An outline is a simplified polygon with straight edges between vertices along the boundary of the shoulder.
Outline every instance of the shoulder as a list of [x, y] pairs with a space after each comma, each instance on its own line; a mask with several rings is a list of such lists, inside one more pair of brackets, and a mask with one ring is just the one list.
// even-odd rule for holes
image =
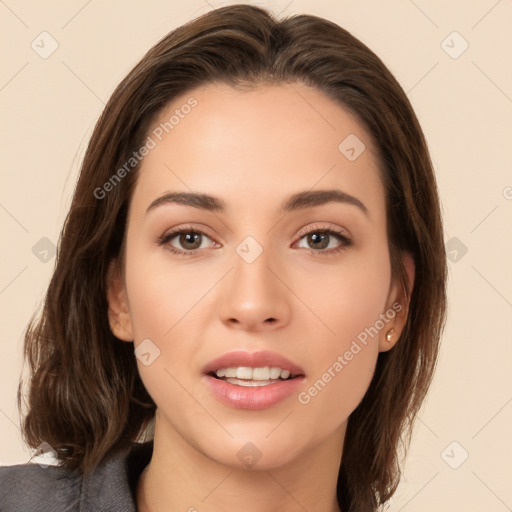
[[0, 467], [0, 511], [5, 512], [69, 512], [73, 511], [130, 512], [136, 512], [135, 489], [140, 474], [152, 456], [152, 442], [142, 444], [134, 443], [130, 449], [110, 455], [86, 478], [82, 474], [57, 466], [44, 467], [34, 463]]
[[5, 467], [0, 467], [0, 509], [6, 512], [23, 511], [78, 510], [77, 506], [80, 495], [80, 478], [64, 468], [53, 466], [45, 467], [32, 463]]

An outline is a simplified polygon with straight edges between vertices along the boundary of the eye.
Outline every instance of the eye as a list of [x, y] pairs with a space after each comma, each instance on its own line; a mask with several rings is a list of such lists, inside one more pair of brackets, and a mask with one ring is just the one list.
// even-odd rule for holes
[[[351, 239], [343, 232], [335, 229], [321, 228], [314, 227], [307, 230], [309, 231], [303, 230], [299, 233], [300, 238], [298, 247], [308, 249], [312, 252], [328, 255], [340, 252], [350, 246], [352, 243]], [[303, 245], [299, 244], [303, 241]]]
[[[300, 237], [297, 247], [308, 249], [311, 253], [325, 255], [331, 255], [339, 252], [349, 247], [352, 243], [351, 239], [342, 231], [330, 228], [321, 228], [314, 226], [313, 228], [305, 229], [298, 233]], [[165, 246], [171, 253], [182, 256], [199, 254], [201, 249], [211, 248], [217, 245], [205, 232], [197, 228], [187, 227], [183, 227], [161, 235], [157, 241], [158, 245]]]
[[187, 227], [178, 229], [165, 234], [159, 238], [157, 243], [160, 245], [166, 245], [171, 252], [178, 255], [187, 255], [197, 253], [201, 249], [210, 247], [214, 247], [216, 243], [204, 232], [196, 228], [190, 228]]

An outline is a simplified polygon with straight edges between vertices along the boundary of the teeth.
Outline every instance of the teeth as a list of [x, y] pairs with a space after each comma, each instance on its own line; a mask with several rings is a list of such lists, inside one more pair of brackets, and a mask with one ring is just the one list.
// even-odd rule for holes
[[231, 367], [218, 369], [215, 373], [220, 378], [224, 377], [229, 378], [234, 378], [242, 380], [264, 381], [273, 380], [280, 378], [284, 379], [288, 379], [291, 374], [289, 370], [283, 370], [278, 367], [270, 367], [260, 367], [256, 368], [246, 367]]
[[273, 368], [270, 368], [270, 378], [273, 379], [277, 379], [281, 376], [281, 372], [284, 371], [279, 368], [275, 367], [271, 367]]
[[270, 385], [274, 383], [274, 381], [270, 381], [266, 380], [264, 381], [252, 380], [248, 380], [233, 378], [230, 378], [226, 379], [228, 383], [245, 387], [260, 387]]
[[243, 379], [252, 380], [253, 369], [249, 367], [238, 367], [236, 371], [236, 377], [239, 379]]

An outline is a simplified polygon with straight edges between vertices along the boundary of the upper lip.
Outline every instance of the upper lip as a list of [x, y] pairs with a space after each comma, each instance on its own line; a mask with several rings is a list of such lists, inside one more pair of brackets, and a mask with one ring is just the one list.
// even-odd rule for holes
[[289, 370], [293, 376], [304, 375], [304, 370], [285, 357], [276, 353], [269, 351], [248, 352], [246, 351], [233, 351], [225, 354], [212, 360], [203, 368], [203, 373], [208, 374], [214, 372], [218, 369], [232, 367], [250, 367], [254, 368], [267, 367], [278, 367], [284, 370]]

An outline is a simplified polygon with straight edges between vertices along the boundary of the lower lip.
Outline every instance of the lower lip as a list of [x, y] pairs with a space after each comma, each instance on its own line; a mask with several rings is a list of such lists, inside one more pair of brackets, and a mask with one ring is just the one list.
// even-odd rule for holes
[[208, 375], [206, 375], [207, 382], [214, 395], [222, 402], [234, 408], [254, 410], [266, 409], [284, 400], [297, 391], [305, 377], [301, 376], [271, 384], [257, 387], [247, 387], [235, 385]]

